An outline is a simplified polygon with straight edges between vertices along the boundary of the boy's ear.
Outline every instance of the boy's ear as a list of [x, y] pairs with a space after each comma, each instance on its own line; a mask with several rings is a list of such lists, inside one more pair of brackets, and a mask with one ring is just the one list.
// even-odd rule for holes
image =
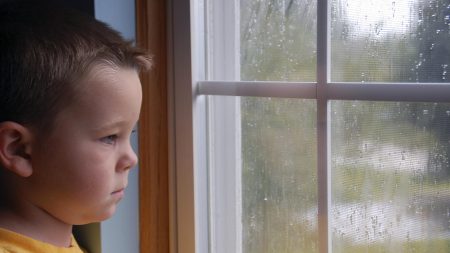
[[33, 173], [31, 162], [31, 155], [32, 134], [30, 130], [22, 125], [14, 122], [6, 121], [8, 122], [0, 122], [0, 164], [6, 169], [22, 177], [28, 177]]

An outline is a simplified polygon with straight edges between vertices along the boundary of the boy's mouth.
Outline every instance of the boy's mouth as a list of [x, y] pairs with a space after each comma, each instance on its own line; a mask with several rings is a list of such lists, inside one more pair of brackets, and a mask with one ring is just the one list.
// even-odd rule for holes
[[125, 188], [124, 186], [123, 188], [121, 188], [112, 192], [111, 194], [114, 195], [118, 194], [122, 194], [123, 196]]
[[112, 192], [111, 195], [114, 199], [121, 200], [124, 196], [125, 194], [124, 189], [126, 188], [123, 188]]

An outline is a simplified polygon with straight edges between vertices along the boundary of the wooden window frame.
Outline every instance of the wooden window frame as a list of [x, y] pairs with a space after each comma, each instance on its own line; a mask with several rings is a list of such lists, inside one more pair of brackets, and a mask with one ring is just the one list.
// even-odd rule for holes
[[139, 122], [139, 185], [140, 253], [169, 253], [169, 158], [168, 113], [167, 47], [167, 5], [165, 0], [148, 1], [144, 0], [136, 0], [136, 39], [137, 45], [149, 51], [152, 56], [154, 64], [153, 68], [149, 71], [141, 74], [141, 80], [143, 92], [143, 99], [141, 115]]

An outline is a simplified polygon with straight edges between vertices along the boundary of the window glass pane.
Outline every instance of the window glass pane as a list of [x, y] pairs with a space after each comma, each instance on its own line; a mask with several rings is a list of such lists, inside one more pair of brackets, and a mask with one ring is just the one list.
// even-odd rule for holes
[[316, 0], [297, 1], [287, 0], [240, 0], [240, 48], [241, 80], [260, 81], [314, 81], [316, 77]]
[[317, 252], [317, 224], [316, 220], [317, 208], [317, 160], [316, 127], [316, 106], [314, 101], [308, 100], [257, 98], [244, 98], [241, 103], [242, 117], [242, 147], [243, 173], [242, 182], [243, 214], [243, 234], [244, 252], [248, 253], [309, 252]]
[[[210, 126], [209, 130], [210, 142], [210, 196], [212, 252], [276, 253], [281, 252], [317, 252], [317, 182], [316, 169], [317, 165], [316, 122], [316, 104], [314, 100], [283, 99], [241, 97], [243, 98], [210, 96]], [[221, 104], [230, 110], [234, 102], [237, 107], [235, 113], [239, 122], [233, 120], [231, 116], [221, 109]], [[239, 245], [232, 246], [234, 239]], [[238, 137], [238, 142], [232, 139]], [[237, 216], [234, 220], [230, 216]]]
[[392, 102], [331, 101], [331, 165], [332, 205], [330, 211], [332, 238], [332, 252], [428, 252], [450, 252], [450, 168], [449, 164], [450, 144], [450, 104]]
[[390, 0], [332, 0], [331, 8], [331, 80], [337, 82], [450, 82], [450, 2], [446, 0], [406, 0], [402, 1]]

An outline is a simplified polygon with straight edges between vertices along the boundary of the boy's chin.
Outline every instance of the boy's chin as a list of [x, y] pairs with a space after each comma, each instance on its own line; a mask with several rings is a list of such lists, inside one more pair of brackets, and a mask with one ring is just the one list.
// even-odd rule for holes
[[72, 224], [75, 225], [83, 225], [100, 222], [107, 220], [113, 216], [116, 210], [116, 206], [112, 207], [109, 210], [105, 210], [105, 211], [101, 213], [97, 213], [97, 214], [87, 218], [85, 218], [75, 223]]

